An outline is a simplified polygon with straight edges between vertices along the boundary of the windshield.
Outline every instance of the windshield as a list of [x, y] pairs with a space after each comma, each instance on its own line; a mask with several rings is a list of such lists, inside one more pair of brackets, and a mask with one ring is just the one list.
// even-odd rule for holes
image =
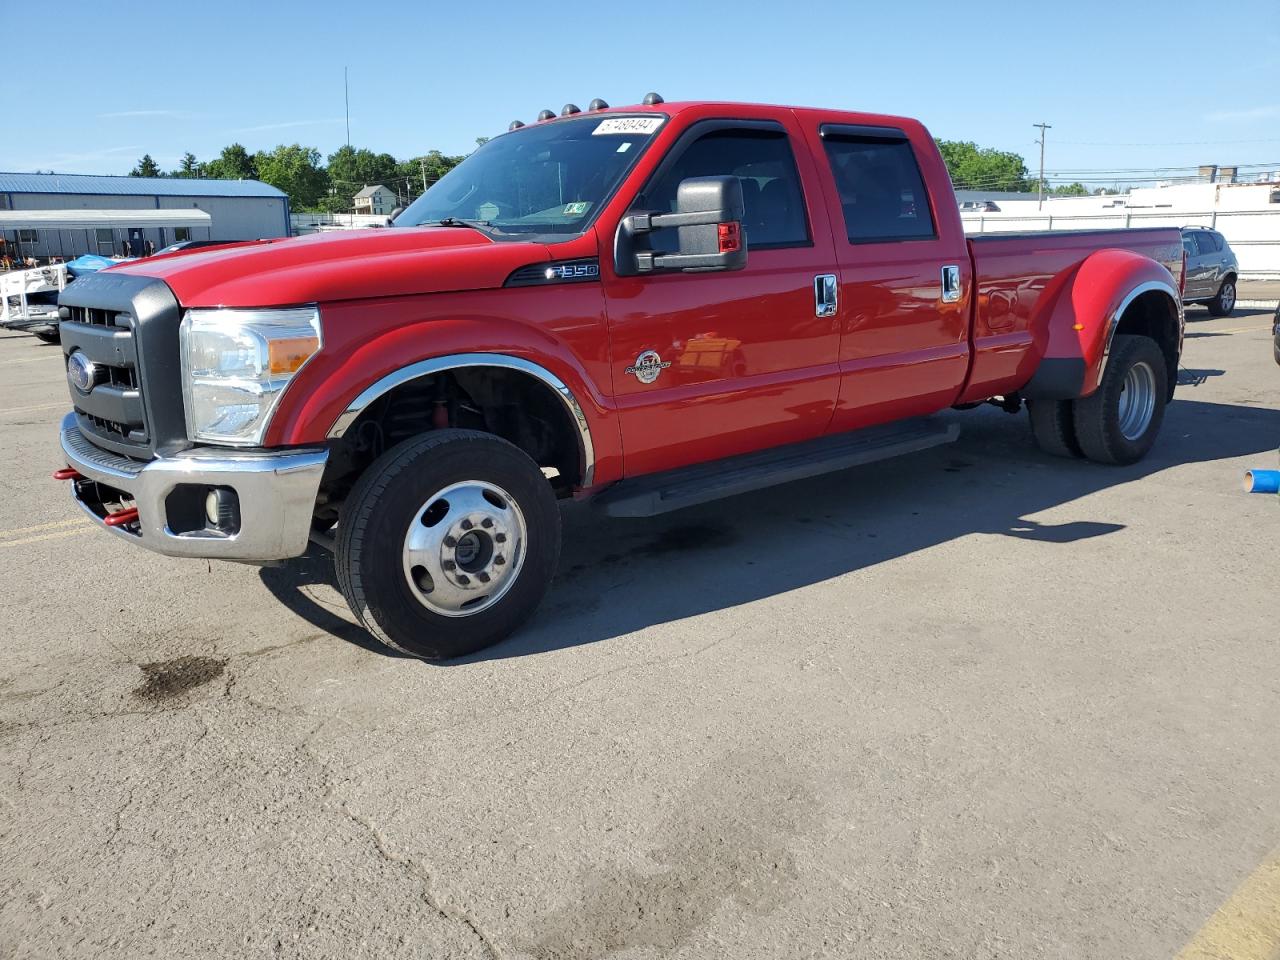
[[443, 177], [396, 218], [395, 227], [427, 225], [448, 221], [472, 221], [493, 235], [572, 234], [583, 232], [666, 119], [651, 114], [643, 116], [589, 116], [534, 125], [489, 141]]

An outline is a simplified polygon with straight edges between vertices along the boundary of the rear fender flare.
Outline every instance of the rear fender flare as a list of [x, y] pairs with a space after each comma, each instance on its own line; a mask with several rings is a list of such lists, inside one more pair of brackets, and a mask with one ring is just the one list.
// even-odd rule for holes
[[1180, 353], [1182, 330], [1182, 307], [1175, 280], [1164, 266], [1145, 256], [1126, 250], [1112, 248], [1095, 252], [1082, 261], [1061, 291], [1048, 315], [1045, 352], [1032, 378], [1019, 393], [1026, 399], [1077, 399], [1092, 394], [1101, 382], [1113, 339], [1126, 310], [1141, 296], [1156, 292], [1166, 297], [1178, 316], [1178, 349]]

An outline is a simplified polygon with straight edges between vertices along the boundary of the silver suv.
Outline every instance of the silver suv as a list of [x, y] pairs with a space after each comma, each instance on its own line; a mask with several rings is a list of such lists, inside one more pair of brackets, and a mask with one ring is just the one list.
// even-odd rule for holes
[[1223, 235], [1216, 231], [1200, 227], [1184, 227], [1181, 232], [1183, 245], [1186, 255], [1186, 273], [1183, 296], [1184, 303], [1204, 303], [1213, 316], [1227, 316], [1233, 311], [1236, 301], [1236, 286], [1238, 274], [1238, 260]]

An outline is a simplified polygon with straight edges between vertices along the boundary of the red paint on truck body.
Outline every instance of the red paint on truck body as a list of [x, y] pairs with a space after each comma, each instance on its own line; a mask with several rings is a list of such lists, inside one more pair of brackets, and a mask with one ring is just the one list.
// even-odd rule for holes
[[[661, 115], [668, 119], [587, 231], [558, 243], [497, 242], [470, 228], [420, 227], [351, 231], [208, 250], [128, 264], [114, 269], [164, 279], [185, 307], [258, 307], [318, 303], [325, 343], [288, 388], [266, 434], [268, 447], [321, 443], [351, 401], [383, 376], [417, 361], [459, 353], [499, 353], [534, 361], [568, 385], [586, 414], [596, 455], [594, 485], [943, 409], [1016, 391], [1026, 385], [1044, 358], [1083, 358], [1088, 366], [1085, 394], [1095, 388], [1111, 312], [1137, 284], [1153, 280], [1179, 287], [1181, 242], [1177, 229], [995, 236], [966, 240], [947, 172], [929, 132], [915, 120], [874, 114], [727, 103], [669, 103], [599, 112]], [[796, 159], [811, 245], [750, 251], [745, 270], [724, 273], [656, 273], [622, 277], [613, 269], [612, 252], [619, 221], [682, 133], [707, 118], [780, 123]], [[892, 127], [904, 131], [920, 170], [937, 230], [930, 240], [849, 243], [839, 194], [818, 130], [827, 123]], [[503, 287], [513, 271], [534, 263], [598, 256], [600, 282]], [[835, 317], [815, 316], [814, 277], [836, 274], [840, 301]], [[670, 364], [651, 385], [626, 372], [649, 349]], [[958, 266], [962, 295], [953, 303], [942, 303], [941, 269]]]

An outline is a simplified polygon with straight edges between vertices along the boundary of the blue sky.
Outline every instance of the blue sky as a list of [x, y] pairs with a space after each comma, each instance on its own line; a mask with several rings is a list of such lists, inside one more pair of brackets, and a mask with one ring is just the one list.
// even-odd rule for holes
[[[30, 30], [30, 6], [0, 0], [0, 34], [31, 39], [5, 45], [6, 131], [0, 139], [0, 169], [125, 174], [145, 151], [168, 169], [188, 149], [204, 160], [235, 140], [254, 150], [297, 141], [329, 153], [344, 142], [342, 66], [351, 66], [351, 142], [406, 158], [436, 147], [450, 153], [469, 151], [476, 136], [500, 133], [512, 118], [532, 119], [540, 108], [603, 97], [614, 105], [636, 102], [649, 88], [673, 99], [754, 100], [905, 114], [921, 118], [937, 135], [1023, 153], [1032, 168], [1037, 161], [1034, 121], [1050, 122], [1046, 168], [1077, 180], [1069, 171], [1280, 162], [1280, 27], [1275, 0], [1239, 0], [1205, 20], [1203, 3], [1078, 2], [1050, 7], [990, 2], [804, 3], [512, 3], [314, 3], [116, 4], [69, 2]], [[1031, 26], [1036, 9], [1042, 10], [1044, 29]]]

